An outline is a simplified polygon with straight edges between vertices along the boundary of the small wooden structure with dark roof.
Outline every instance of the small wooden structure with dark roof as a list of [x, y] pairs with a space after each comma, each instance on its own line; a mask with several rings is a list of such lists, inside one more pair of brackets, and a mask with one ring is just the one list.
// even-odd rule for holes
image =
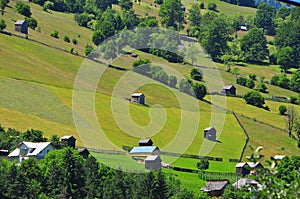
[[76, 142], [76, 138], [72, 136], [63, 136], [61, 139], [61, 141], [65, 142], [68, 147], [75, 148]]
[[216, 129], [213, 127], [206, 127], [208, 128], [204, 129], [204, 138], [209, 140], [212, 141], [216, 141]]
[[236, 174], [239, 175], [240, 175], [244, 176], [249, 174], [256, 175], [259, 169], [260, 169], [264, 168], [262, 164], [259, 162], [253, 163], [255, 162], [242, 162], [237, 164], [236, 165]]
[[227, 180], [211, 180], [213, 181], [208, 181], [205, 186], [201, 188], [201, 191], [205, 192], [211, 197], [218, 197], [222, 196], [226, 187], [229, 183], [229, 181]]
[[231, 95], [236, 95], [236, 87], [233, 85], [225, 85], [222, 90], [221, 92], [222, 94]]
[[152, 146], [153, 145], [153, 141], [150, 139], [142, 138], [144, 139], [140, 139], [138, 143], [140, 147], [141, 146]]
[[86, 159], [87, 159], [90, 153], [87, 148], [78, 148], [78, 151], [81, 156]]
[[20, 32], [26, 34], [28, 34], [28, 24], [26, 20], [17, 20], [15, 23], [15, 31]]
[[144, 106], [145, 102], [145, 95], [142, 93], [133, 93], [131, 97], [131, 101], [134, 102], [141, 104], [143, 104]]

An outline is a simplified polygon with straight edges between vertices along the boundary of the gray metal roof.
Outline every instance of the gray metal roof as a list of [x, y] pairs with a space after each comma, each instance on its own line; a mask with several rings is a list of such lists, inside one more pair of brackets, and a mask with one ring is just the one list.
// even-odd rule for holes
[[231, 89], [233, 86], [235, 89], [235, 86], [231, 85], [226, 85], [222, 88], [225, 90]]
[[224, 189], [226, 186], [227, 184], [228, 186], [229, 182], [228, 180], [218, 180], [214, 181], [208, 181], [205, 186], [200, 189], [205, 192], [214, 191], [218, 191]]
[[149, 141], [153, 141], [151, 139], [143, 138], [144, 139], [140, 139], [139, 142], [140, 143], [148, 143]]
[[216, 128], [212, 127], [208, 127], [204, 129], [204, 131], [208, 131]]
[[134, 93], [133, 92], [132, 97], [138, 97], [143, 95], [143, 93]]
[[65, 136], [61, 137], [62, 140], [67, 139], [69, 139], [73, 137], [76, 141], [76, 138], [72, 136]]
[[23, 20], [17, 20], [15, 23], [15, 25], [21, 25], [27, 21]]
[[155, 161], [156, 159], [160, 159], [160, 156], [158, 155], [151, 155], [147, 156], [148, 157], [144, 160], [147, 161]]
[[241, 188], [245, 186], [254, 185], [258, 186], [259, 187], [263, 186], [261, 185], [256, 181], [248, 178], [241, 178], [241, 179], [234, 183], [233, 186], [240, 189]]

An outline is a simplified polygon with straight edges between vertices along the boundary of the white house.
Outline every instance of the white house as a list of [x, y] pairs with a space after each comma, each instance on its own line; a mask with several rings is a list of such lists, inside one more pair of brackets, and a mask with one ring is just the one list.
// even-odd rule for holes
[[51, 143], [52, 142], [21, 142], [15, 150], [10, 153], [7, 157], [12, 161], [16, 161], [20, 162], [25, 159], [27, 159], [30, 157], [34, 157], [38, 159], [43, 159], [46, 154], [48, 154], [48, 152], [54, 149], [54, 148]]

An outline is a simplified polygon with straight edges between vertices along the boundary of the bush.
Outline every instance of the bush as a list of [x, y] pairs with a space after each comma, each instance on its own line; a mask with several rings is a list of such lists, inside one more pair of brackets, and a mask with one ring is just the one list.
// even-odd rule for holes
[[200, 69], [194, 68], [192, 69], [191, 70], [190, 75], [192, 79], [199, 81], [201, 81], [203, 77], [202, 71]]
[[148, 59], [140, 59], [135, 61], [134, 61], [132, 65], [134, 67], [136, 67], [147, 64], [150, 64], [152, 62]]
[[55, 38], [59, 38], [59, 32], [55, 30], [49, 35]]
[[282, 105], [280, 105], [279, 108], [279, 114], [282, 115], [286, 115], [284, 114], [288, 111], [287, 110], [286, 106]]
[[271, 84], [277, 86], [278, 86], [279, 76], [280, 75], [276, 75], [272, 77], [270, 81]]
[[169, 78], [169, 86], [173, 88], [175, 88], [177, 84], [177, 80], [176, 76], [172, 76], [172, 74]]
[[207, 158], [203, 158], [205, 159], [201, 159], [199, 160], [201, 161], [197, 162], [196, 167], [200, 170], [207, 170], [209, 167], [209, 160], [208, 162]]
[[89, 14], [87, 13], [83, 13], [81, 14], [75, 14], [74, 18], [76, 22], [77, 22], [79, 26], [87, 27], [88, 23], [91, 19]]
[[205, 86], [202, 84], [197, 83], [192, 85], [193, 89], [193, 90], [195, 94], [195, 97], [198, 99], [202, 100], [205, 96], [207, 94], [207, 90]]
[[3, 18], [0, 22], [0, 31], [4, 30], [6, 28], [6, 24], [4, 19]]
[[34, 30], [35, 30], [36, 26], [37, 28], [38, 23], [36, 19], [32, 18], [30, 18], [26, 17], [25, 20], [26, 20], [28, 24], [28, 28], [29, 27]]
[[202, 1], [200, 4], [200, 9], [204, 9], [205, 7], [204, 3]]
[[70, 53], [73, 54], [74, 52], [74, 50], [73, 46], [70, 50]]
[[162, 4], [163, 2], [163, 0], [154, 0], [154, 3], [158, 4]]
[[72, 38], [72, 43], [75, 45], [79, 44], [78, 43], [78, 41], [74, 38], [73, 40]]
[[32, 13], [31, 14], [30, 7], [30, 6], [22, 2], [17, 2], [16, 4], [16, 8], [17, 12], [27, 17], [30, 17]]
[[85, 48], [84, 52], [87, 57], [93, 50], [93, 47], [89, 45], [88, 44]]
[[48, 9], [52, 9], [54, 5], [54, 3], [50, 1], [46, 1], [43, 5], [43, 9], [44, 11], [48, 11]]
[[264, 97], [258, 92], [256, 91], [250, 91], [244, 95], [243, 98], [246, 102], [248, 104], [249, 104], [259, 107], [263, 107], [263, 106], [265, 103]]
[[247, 80], [245, 77], [240, 76], [237, 80], [236, 79], [237, 84], [244, 86], [246, 86]]
[[255, 81], [257, 77], [256, 74], [249, 74], [249, 78]]
[[266, 93], [267, 92], [267, 88], [265, 84], [263, 83], [259, 83], [257, 86], [257, 90], [261, 92]]
[[247, 79], [246, 84], [247, 87], [251, 89], [253, 89], [255, 86], [255, 84], [253, 80], [251, 79]]
[[68, 43], [70, 43], [70, 38], [68, 36], [64, 36], [64, 41]]
[[290, 99], [290, 103], [295, 104], [297, 103], [297, 97], [295, 96], [291, 96]]
[[208, 9], [213, 11], [217, 11], [217, 4], [215, 3], [208, 3]]
[[269, 63], [271, 64], [275, 64], [273, 65], [277, 64], [277, 58], [275, 53], [274, 53], [270, 55], [269, 58]]

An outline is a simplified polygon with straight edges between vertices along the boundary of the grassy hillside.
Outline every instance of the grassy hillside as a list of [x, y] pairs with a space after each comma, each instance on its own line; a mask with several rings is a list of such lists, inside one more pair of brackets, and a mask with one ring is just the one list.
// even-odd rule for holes
[[[38, 27], [34, 30], [30, 29], [29, 30], [28, 38], [36, 40], [45, 43], [48, 45], [60, 48], [68, 51], [72, 48], [81, 55], [84, 55], [84, 49], [86, 45], [91, 43], [92, 30], [78, 26], [77, 22], [74, 21], [74, 15], [52, 11], [47, 12], [43, 11], [42, 7], [36, 4], [32, 3], [28, 3], [30, 6], [32, 14], [32, 17], [36, 19], [38, 23]], [[13, 0], [9, 2], [10, 7], [5, 8], [6, 13], [2, 16], [0, 18], [5, 20], [7, 26], [6, 31], [22, 36], [26, 35], [14, 31], [14, 25], [15, 21], [20, 19], [24, 19], [23, 15], [18, 14], [14, 7], [17, 1]], [[59, 39], [54, 38], [49, 35], [56, 29], [59, 33]], [[63, 40], [64, 36], [68, 36], [71, 41], [69, 44]], [[79, 43], [76, 45], [72, 44], [72, 39], [76, 39]]]

